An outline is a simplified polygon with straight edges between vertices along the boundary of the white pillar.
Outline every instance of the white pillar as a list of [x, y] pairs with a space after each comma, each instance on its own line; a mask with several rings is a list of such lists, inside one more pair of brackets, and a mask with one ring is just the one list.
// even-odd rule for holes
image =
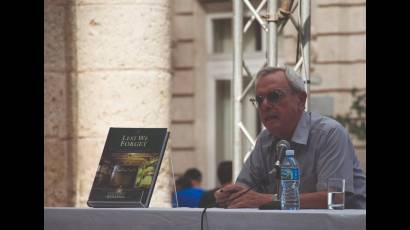
[[[125, 0], [121, 1], [99, 0], [75, 0], [67, 9], [68, 20], [65, 25], [68, 31], [66, 35], [66, 57], [69, 64], [67, 69], [69, 94], [68, 102], [71, 110], [68, 126], [72, 133], [71, 154], [73, 154], [73, 176], [75, 180], [75, 206], [85, 207], [108, 131], [110, 127], [170, 127], [170, 35], [170, 4], [168, 0]], [[156, 188], [154, 192], [150, 206], [156, 206], [169, 207], [172, 180], [167, 151], [165, 156]]]

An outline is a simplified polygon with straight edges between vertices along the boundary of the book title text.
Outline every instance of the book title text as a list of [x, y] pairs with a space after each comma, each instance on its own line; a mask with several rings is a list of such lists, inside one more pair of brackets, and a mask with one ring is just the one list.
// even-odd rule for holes
[[146, 147], [146, 146], [148, 142], [148, 136], [141, 135], [135, 136], [131, 136], [123, 135], [121, 138], [120, 147]]

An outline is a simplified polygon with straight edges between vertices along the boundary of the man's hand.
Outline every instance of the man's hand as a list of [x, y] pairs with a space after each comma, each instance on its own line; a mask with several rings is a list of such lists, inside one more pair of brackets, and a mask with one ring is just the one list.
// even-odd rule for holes
[[245, 188], [236, 184], [231, 184], [226, 186], [225, 186], [217, 190], [214, 194], [216, 201], [219, 207], [226, 207], [229, 205], [230, 201], [230, 196], [235, 193], [239, 191], [244, 190]]
[[[214, 193], [217, 203], [221, 206], [231, 208], [256, 208], [263, 204], [267, 203], [272, 201], [272, 194], [264, 194], [255, 192], [251, 190], [251, 191], [246, 192], [247, 190], [248, 188], [237, 184], [233, 184], [224, 187], [218, 190]], [[247, 194], [242, 194], [245, 192]]]

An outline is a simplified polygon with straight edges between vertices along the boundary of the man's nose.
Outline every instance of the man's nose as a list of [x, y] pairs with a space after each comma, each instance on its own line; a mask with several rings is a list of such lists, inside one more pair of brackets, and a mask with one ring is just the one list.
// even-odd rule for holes
[[264, 109], [268, 109], [273, 107], [272, 103], [269, 103], [266, 97], [264, 98], [263, 99], [261, 103], [261, 108]]

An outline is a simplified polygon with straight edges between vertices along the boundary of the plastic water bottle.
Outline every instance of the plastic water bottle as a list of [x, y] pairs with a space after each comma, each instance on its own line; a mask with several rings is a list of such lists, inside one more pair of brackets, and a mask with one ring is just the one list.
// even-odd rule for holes
[[281, 209], [284, 210], [296, 210], [300, 208], [300, 198], [299, 187], [300, 179], [299, 168], [295, 159], [294, 154], [294, 150], [286, 150], [286, 156], [282, 162], [281, 169], [281, 180], [280, 185], [281, 191], [280, 189]]

